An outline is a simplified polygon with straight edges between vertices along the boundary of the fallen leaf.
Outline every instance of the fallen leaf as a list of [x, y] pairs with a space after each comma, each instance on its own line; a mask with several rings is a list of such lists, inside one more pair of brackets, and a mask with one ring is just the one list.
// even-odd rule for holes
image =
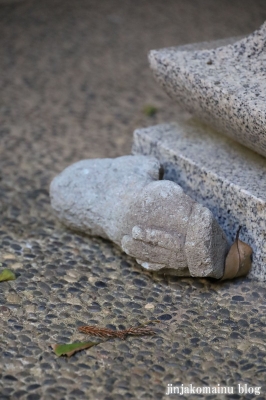
[[146, 105], [145, 107], [144, 105], [143, 112], [146, 116], [147, 116], [151, 117], [155, 115], [157, 112], [158, 111], [156, 107], [152, 105]]
[[77, 343], [63, 344], [52, 344], [51, 346], [53, 349], [56, 355], [59, 356], [65, 355], [69, 357], [73, 355], [75, 352], [92, 347], [100, 343], [92, 342], [75, 342]]
[[117, 338], [123, 339], [125, 338], [125, 334], [124, 331], [117, 331], [106, 328], [101, 328], [93, 326], [82, 326], [78, 327], [78, 329], [79, 331], [88, 335], [95, 336], [102, 338]]
[[240, 226], [237, 232], [236, 238], [229, 251], [225, 261], [225, 265], [224, 274], [221, 280], [225, 280], [247, 275], [251, 267], [252, 262], [251, 257], [253, 251], [251, 247], [246, 243], [239, 240], [239, 235], [241, 228]]
[[4, 269], [0, 274], [0, 282], [3, 281], [15, 280], [16, 279], [16, 275], [12, 271], [8, 269]]
[[119, 338], [123, 340], [125, 340], [128, 335], [138, 336], [149, 335], [154, 335], [155, 333], [152, 329], [148, 327], [143, 326], [154, 322], [161, 322], [156, 320], [151, 320], [153, 321], [148, 321], [145, 323], [139, 326], [133, 327], [128, 328], [128, 329], [116, 331], [111, 329], [106, 328], [102, 328], [94, 326], [82, 326], [78, 328], [79, 331], [85, 334], [102, 338]]

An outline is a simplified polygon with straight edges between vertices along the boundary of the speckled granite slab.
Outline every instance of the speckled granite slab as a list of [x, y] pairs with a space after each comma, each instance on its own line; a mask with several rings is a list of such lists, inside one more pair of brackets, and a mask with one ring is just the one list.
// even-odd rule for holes
[[240, 238], [252, 246], [254, 251], [253, 264], [249, 277], [264, 281], [266, 281], [266, 162], [264, 158], [228, 138], [219, 135], [210, 128], [192, 120], [171, 124], [164, 124], [136, 130], [134, 134], [133, 154], [155, 155], [165, 167], [165, 179], [173, 180], [181, 185], [187, 194], [197, 201], [208, 207], [214, 214], [227, 235], [229, 240], [232, 241], [239, 225], [243, 226]]
[[262, 155], [266, 156], [266, 118], [265, 109], [266, 87], [266, 69], [265, 65], [266, 57], [265, 45], [266, 41], [266, 22], [261, 28], [249, 36], [240, 40], [232, 39], [235, 43], [223, 45], [231, 41], [198, 44], [151, 51], [149, 55], [150, 65], [156, 77], [170, 96], [174, 98], [188, 111], [203, 121], [209, 123], [214, 127], [244, 145]]

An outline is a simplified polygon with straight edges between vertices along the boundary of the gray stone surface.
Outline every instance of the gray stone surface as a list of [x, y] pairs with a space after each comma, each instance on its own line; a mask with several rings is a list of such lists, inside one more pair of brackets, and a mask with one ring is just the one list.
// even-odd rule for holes
[[235, 43], [223, 46], [223, 42], [214, 42], [212, 48], [212, 43], [205, 43], [151, 51], [149, 55], [150, 65], [157, 79], [170, 96], [177, 100], [182, 107], [203, 121], [208, 123], [235, 140], [260, 154], [266, 156], [266, 125], [265, 102], [266, 95], [265, 70], [265, 63], [266, 51], [265, 47], [266, 37], [266, 22], [260, 28], [249, 36], [238, 41], [232, 39]]
[[[64, 227], [51, 212], [48, 189], [51, 179], [68, 165], [81, 159], [113, 157], [129, 154], [132, 142], [132, 133], [135, 128], [175, 120], [179, 109], [154, 81], [147, 62], [147, 53], [149, 49], [245, 34], [252, 31], [266, 19], [266, 2], [245, 0], [177, 0], [145, 2], [141, 0], [48, 0], [42, 1], [28, 0], [20, 4], [1, 7], [0, 38], [0, 68], [1, 74], [0, 125], [0, 262], [15, 271], [18, 279], [0, 285], [0, 366], [0, 400], [128, 400], [132, 399], [153, 400], [170, 399], [165, 394], [168, 383], [202, 385], [232, 384], [237, 392], [237, 383], [241, 381], [251, 386], [262, 386], [261, 393], [255, 400], [265, 400], [266, 324], [266, 284], [241, 278], [230, 282], [163, 276], [146, 271], [110, 241], [73, 232]], [[78, 326], [88, 324], [117, 328], [135, 326], [153, 318], [160, 320], [154, 337], [129, 338], [125, 341], [114, 340], [78, 353], [70, 358], [56, 357], [50, 347], [51, 343], [90, 339], [76, 331]], [[155, 105], [159, 111], [151, 118], [143, 114], [142, 109], [146, 103]], [[199, 395], [191, 395], [189, 400], [199, 400]]]
[[226, 137], [219, 135], [210, 128], [192, 119], [173, 124], [164, 124], [134, 131], [133, 154], [153, 155], [161, 162], [165, 170], [165, 178], [177, 182], [189, 196], [209, 208], [213, 213], [220, 225], [224, 230], [230, 242], [232, 242], [239, 226], [243, 226], [241, 233], [241, 239], [249, 244], [254, 249], [253, 262], [249, 277], [266, 281], [266, 249], [265, 245], [266, 195], [266, 160], [262, 157]]
[[228, 249], [226, 237], [217, 223], [210, 211], [187, 196], [179, 185], [173, 182], [165, 180], [159, 180], [160, 170], [160, 164], [154, 157], [138, 156], [125, 156], [112, 159], [102, 159], [82, 160], [68, 167], [52, 180], [50, 187], [51, 204], [59, 219], [70, 228], [92, 235], [100, 236], [111, 240], [121, 247], [129, 255], [136, 258], [138, 263], [148, 270], [182, 276], [206, 277], [221, 278], [224, 271], [225, 259]]
[[79, 230], [88, 234], [99, 236], [114, 241], [116, 244], [121, 246], [122, 237], [129, 232], [130, 227], [127, 226], [126, 215], [131, 204], [135, 196], [137, 197], [144, 188], [152, 182], [159, 179], [159, 175], [160, 163], [153, 157], [143, 157], [124, 156], [113, 159], [108, 158], [104, 159], [98, 159], [82, 160], [68, 167], [52, 180], [50, 187], [51, 206], [55, 209], [60, 220], [69, 227]]

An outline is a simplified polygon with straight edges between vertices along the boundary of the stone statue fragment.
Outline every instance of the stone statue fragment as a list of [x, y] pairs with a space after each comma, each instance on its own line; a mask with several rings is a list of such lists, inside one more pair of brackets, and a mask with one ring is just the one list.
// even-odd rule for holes
[[114, 159], [93, 159], [80, 161], [68, 167], [51, 181], [50, 190], [51, 204], [59, 219], [67, 226], [85, 233], [109, 239], [118, 245], [129, 255], [133, 257], [146, 269], [179, 276], [210, 277], [220, 279], [223, 275], [226, 255], [228, 251], [228, 243], [224, 233], [209, 210], [196, 202], [186, 195], [180, 186], [173, 182], [160, 179], [160, 164], [154, 157], [140, 156], [125, 156]]

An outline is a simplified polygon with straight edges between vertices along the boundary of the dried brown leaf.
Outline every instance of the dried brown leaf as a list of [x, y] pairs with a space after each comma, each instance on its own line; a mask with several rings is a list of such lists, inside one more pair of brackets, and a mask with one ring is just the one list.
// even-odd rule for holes
[[221, 280], [225, 280], [247, 275], [251, 267], [251, 256], [253, 251], [251, 247], [246, 243], [239, 240], [239, 235], [241, 228], [241, 226], [237, 232], [235, 240], [230, 249], [225, 261], [225, 265], [224, 274]]
[[[135, 327], [131, 327], [127, 329], [118, 331], [113, 330], [106, 328], [101, 328], [93, 326], [82, 326], [77, 329], [81, 332], [88, 335], [95, 336], [102, 338], [119, 338], [123, 340], [129, 335], [137, 336], [150, 335], [154, 335], [155, 333], [151, 328], [147, 327], [139, 326]], [[151, 321], [147, 323], [155, 322], [159, 322], [157, 321]]]
[[95, 336], [102, 338], [113, 338], [118, 337], [122, 339], [124, 339], [124, 331], [116, 331], [106, 328], [101, 328], [94, 326], [82, 326], [78, 328], [79, 331], [88, 335]]

